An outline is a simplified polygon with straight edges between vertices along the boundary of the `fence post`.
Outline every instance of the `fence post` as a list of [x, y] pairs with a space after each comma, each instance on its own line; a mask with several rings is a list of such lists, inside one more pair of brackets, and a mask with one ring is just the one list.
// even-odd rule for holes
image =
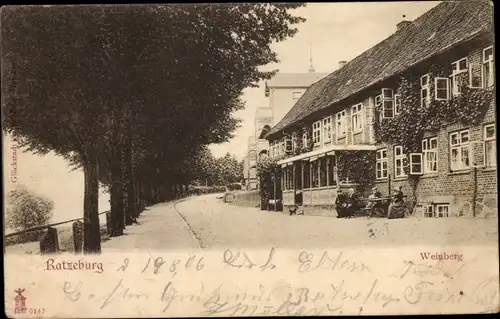
[[42, 255], [45, 254], [58, 253], [59, 251], [59, 243], [57, 229], [56, 229], [52, 227], [48, 227], [46, 233], [42, 235], [42, 237], [40, 240], [40, 251]]
[[72, 224], [73, 232], [74, 250], [75, 254], [78, 254], [83, 252], [83, 237], [84, 225], [81, 221], [77, 221]]

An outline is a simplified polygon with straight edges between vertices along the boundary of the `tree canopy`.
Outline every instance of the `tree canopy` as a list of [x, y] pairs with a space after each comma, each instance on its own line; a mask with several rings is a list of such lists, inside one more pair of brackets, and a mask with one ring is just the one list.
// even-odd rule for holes
[[[2, 70], [22, 80], [31, 79], [33, 84], [30, 94], [22, 97], [12, 93], [4, 101], [4, 129], [31, 151], [41, 153], [52, 151], [84, 169], [85, 177], [84, 213], [87, 222], [85, 239], [87, 252], [99, 252], [98, 180], [112, 185], [112, 210], [119, 217], [120, 203], [124, 200], [133, 207], [142, 186], [159, 194], [178, 182], [186, 183], [195, 176], [191, 164], [207, 144], [228, 141], [239, 122], [232, 117], [233, 112], [244, 107], [241, 97], [242, 90], [270, 77], [273, 72], [261, 72], [258, 67], [278, 61], [276, 53], [272, 51], [271, 44], [292, 37], [298, 30], [293, 26], [305, 20], [293, 15], [291, 10], [303, 4], [221, 4], [217, 5], [148, 5], [52, 6], [7, 7], [2, 9]], [[8, 92], [9, 81], [2, 81], [4, 92]]]

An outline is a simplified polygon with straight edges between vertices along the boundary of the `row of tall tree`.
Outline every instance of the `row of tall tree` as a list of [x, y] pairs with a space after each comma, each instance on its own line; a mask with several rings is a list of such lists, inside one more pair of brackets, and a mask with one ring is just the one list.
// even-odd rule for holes
[[[4, 119], [4, 130], [30, 151], [43, 154], [53, 151], [83, 170], [85, 178], [84, 211], [84, 252], [100, 253], [100, 231], [98, 213], [98, 192], [100, 183], [110, 187], [113, 236], [121, 236], [126, 225], [132, 224], [145, 204], [166, 200], [174, 196], [179, 186], [200, 178], [200, 164], [206, 159], [207, 145], [227, 141], [240, 123], [231, 114], [243, 107], [241, 96], [242, 90], [270, 77], [274, 72], [261, 72], [258, 67], [279, 61], [269, 45], [292, 37], [297, 31], [294, 25], [305, 20], [291, 13], [302, 4], [223, 4], [219, 5], [161, 5], [39, 6], [7, 7], [2, 9], [2, 83]], [[31, 82], [28, 94], [18, 92], [19, 82]], [[229, 181], [229, 177], [223, 177], [224, 183]]]
[[196, 172], [194, 180], [200, 185], [213, 186], [226, 186], [233, 183], [239, 183], [243, 181], [243, 161], [238, 160], [234, 155], [227, 153], [223, 156], [218, 158], [214, 157], [208, 149], [206, 149], [202, 152], [200, 152], [197, 158]]

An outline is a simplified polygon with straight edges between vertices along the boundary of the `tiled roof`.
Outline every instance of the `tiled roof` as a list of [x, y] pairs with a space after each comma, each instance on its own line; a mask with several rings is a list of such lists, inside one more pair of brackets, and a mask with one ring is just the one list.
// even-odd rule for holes
[[365, 89], [405, 70], [459, 43], [473, 38], [485, 31], [492, 29], [493, 8], [489, 1], [484, 0], [474, 1], [449, 1], [441, 3], [427, 12], [410, 24], [352, 60], [343, 67], [317, 82], [308, 89], [281, 121], [274, 126], [267, 136], [270, 136], [282, 130], [316, 112], [343, 100]]
[[272, 78], [266, 82], [267, 87], [294, 87], [307, 88], [316, 82], [320, 80], [328, 75], [328, 73], [319, 73], [310, 72], [306, 73], [278, 73]]

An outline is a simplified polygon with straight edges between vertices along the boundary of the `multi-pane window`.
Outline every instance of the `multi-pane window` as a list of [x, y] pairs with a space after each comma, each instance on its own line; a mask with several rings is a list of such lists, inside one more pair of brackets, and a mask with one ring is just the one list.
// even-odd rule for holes
[[284, 153], [289, 153], [293, 151], [293, 143], [292, 138], [288, 137], [290, 136], [286, 136], [283, 138], [284, 148]]
[[434, 217], [449, 217], [449, 205], [445, 204], [439, 204], [437, 205], [436, 206], [435, 213]]
[[323, 119], [323, 133], [324, 143], [328, 143], [331, 142], [332, 136], [332, 120], [330, 116]]
[[283, 180], [285, 190], [293, 190], [294, 186], [293, 188], [293, 166], [288, 166], [283, 169], [284, 171], [283, 178], [284, 176], [284, 182]]
[[280, 143], [279, 141], [275, 141], [275, 156], [279, 156], [280, 154]]
[[344, 110], [336, 114], [336, 136], [338, 137], [342, 137], [346, 135], [346, 111]]
[[483, 82], [484, 82], [483, 86], [486, 88], [493, 86], [494, 82], [494, 58], [493, 47], [491, 46], [489, 47], [484, 49], [483, 52]]
[[433, 204], [427, 206], [425, 211], [424, 213], [424, 217], [439, 218], [445, 217], [449, 217], [449, 204]]
[[305, 148], [309, 147], [308, 135], [307, 131], [304, 131], [302, 134], [302, 144], [303, 148]]
[[467, 169], [471, 167], [469, 135], [469, 131], [467, 129], [462, 131], [456, 132], [450, 134], [450, 148], [451, 160], [450, 166], [451, 170], [460, 170]]
[[420, 97], [421, 107], [428, 107], [430, 103], [430, 76], [431, 75], [427, 74], [423, 76], [422, 76], [420, 80], [421, 84], [421, 92]]
[[381, 118], [394, 118], [395, 108], [394, 91], [391, 89], [384, 88], [383, 90], [382, 88], [382, 93], [380, 98], [381, 100], [382, 111], [381, 112]]
[[396, 178], [401, 177], [405, 177], [406, 175], [405, 168], [407, 164], [407, 158], [406, 154], [404, 154], [402, 146], [395, 146], [394, 149], [394, 160], [395, 176]]
[[316, 121], [318, 122], [313, 123], [313, 128], [312, 132], [313, 136], [313, 143], [315, 146], [320, 144], [321, 140], [321, 121]]
[[298, 147], [298, 139], [297, 134], [298, 136], [297, 132], [293, 132], [292, 135], [292, 151], [296, 151]]
[[304, 168], [304, 181], [303, 188], [310, 188], [311, 186], [310, 165], [312, 164], [309, 162], [303, 162]]
[[328, 176], [329, 184], [328, 186], [336, 185], [336, 176], [335, 172], [336, 166], [336, 157], [334, 156], [327, 156], [328, 161]]
[[450, 81], [451, 81], [452, 94], [455, 96], [461, 94], [462, 88], [463, 86], [468, 84], [467, 82], [469, 79], [468, 72], [469, 64], [467, 58], [463, 58], [457, 61], [456, 61], [451, 64], [452, 68], [452, 72]]
[[316, 160], [317, 161], [310, 162], [311, 168], [311, 177], [312, 187], [319, 187], [318, 168], [318, 161]]
[[436, 136], [431, 138], [427, 138], [422, 140], [423, 165], [423, 174], [438, 173], [438, 140]]
[[352, 128], [354, 132], [361, 132], [363, 129], [363, 123], [362, 116], [363, 112], [362, 107], [362, 103], [355, 105], [352, 108], [351, 118], [352, 120]]
[[448, 100], [449, 98], [449, 80], [448, 78], [440, 77], [435, 77], [434, 82], [435, 100]]
[[325, 157], [319, 159], [319, 186], [321, 187], [328, 186], [327, 183], [327, 161]]
[[495, 128], [495, 124], [489, 124], [491, 125], [486, 125], [484, 128], [484, 133], [485, 153], [485, 166], [496, 166], [496, 141]]
[[388, 177], [388, 170], [387, 153], [387, 149], [381, 149], [376, 151], [376, 179], [384, 179]]

